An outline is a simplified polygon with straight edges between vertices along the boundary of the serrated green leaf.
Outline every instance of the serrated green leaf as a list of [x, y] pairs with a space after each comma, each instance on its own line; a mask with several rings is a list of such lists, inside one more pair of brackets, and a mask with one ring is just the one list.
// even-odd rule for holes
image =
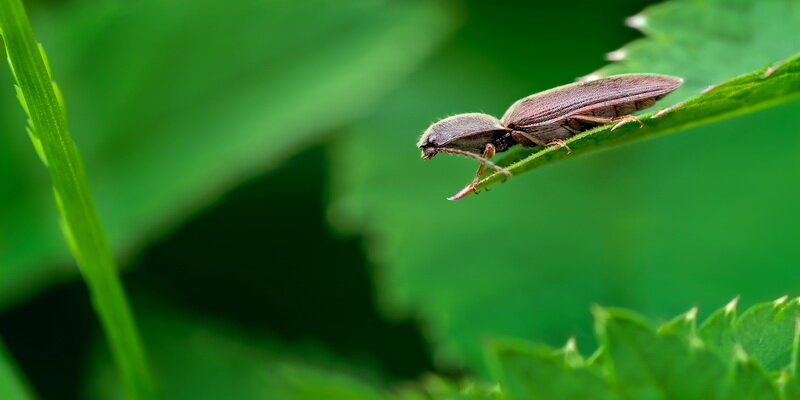
[[[797, 391], [796, 376], [787, 369], [764, 369], [756, 359], [749, 356], [741, 345], [736, 344], [728, 359], [723, 359], [706, 347], [692, 329], [674, 329], [678, 327], [694, 326], [697, 310], [692, 310], [661, 326], [657, 333], [641, 316], [622, 310], [596, 307], [594, 311], [597, 333], [601, 348], [593, 366], [582, 365], [572, 366], [565, 362], [564, 351], [517, 341], [503, 341], [492, 347], [502, 391], [512, 399], [601, 399], [605, 398], [677, 400], [725, 400], [752, 399], [775, 400], [783, 398], [795, 398]], [[774, 345], [768, 342], [774, 337], [781, 338], [787, 333], [794, 335], [794, 328], [777, 325], [763, 331], [763, 341], [752, 343], [754, 351], [768, 353]], [[775, 302], [758, 305], [744, 313], [754, 320], [764, 314], [774, 315]], [[735, 331], [737, 326], [730, 324], [719, 329]], [[727, 307], [724, 315], [730, 315], [731, 307]], [[711, 317], [712, 323], [720, 314]]]
[[736, 300], [713, 314], [705, 321], [699, 332], [700, 337], [706, 345], [724, 359], [731, 359], [735, 354], [734, 350], [738, 345], [750, 357], [756, 360], [769, 371], [775, 371], [787, 368], [791, 370], [796, 365], [797, 347], [797, 319], [800, 315], [800, 308], [796, 299], [790, 300], [782, 298], [772, 302], [760, 304], [752, 307], [737, 319], [735, 308]]
[[697, 313], [698, 312], [697, 308], [693, 308], [685, 313], [678, 316], [667, 322], [660, 325], [657, 330], [658, 334], [669, 334], [687, 338], [687, 340], [696, 335]]
[[774, 381], [770, 380], [758, 362], [748, 356], [742, 349], [737, 350], [733, 382], [730, 386], [726, 399], [731, 400], [777, 400], [781, 399], [778, 390]]
[[698, 333], [700, 338], [703, 342], [710, 350], [715, 352], [724, 360], [732, 360], [734, 346], [737, 342], [735, 328], [737, 316], [736, 309], [739, 300], [738, 297], [730, 302], [724, 307], [711, 314], [704, 322], [701, 326]]
[[768, 371], [776, 371], [791, 366], [795, 347], [797, 318], [800, 318], [800, 307], [797, 300], [789, 300], [782, 298], [773, 302], [760, 304], [749, 309], [737, 320], [735, 331], [737, 341], [746, 353], [755, 360]]
[[609, 54], [607, 58], [615, 62], [595, 72], [595, 76], [606, 76], [634, 71], [658, 73], [684, 77], [684, 86], [665, 100], [664, 104], [673, 104], [691, 97], [709, 86], [733, 79], [741, 74], [767, 66], [771, 66], [796, 54], [800, 48], [800, 3], [795, 0], [767, 0], [761, 1], [739, 0], [672, 0], [653, 5], [626, 20], [627, 25], [643, 32], [645, 37], [632, 42]]
[[475, 381], [468, 381], [456, 382], [448, 380], [438, 376], [428, 376], [421, 385], [413, 385], [416, 387], [408, 387], [407, 390], [399, 395], [398, 400], [507, 400], [507, 397], [502, 393], [497, 385], [491, 386], [487, 386]]
[[603, 360], [614, 371], [610, 374], [615, 382], [617, 388], [625, 398], [640, 399], [712, 399], [719, 398], [727, 377], [725, 364], [700, 345], [694, 345], [691, 336], [673, 332], [665, 331], [657, 334], [639, 317], [615, 310], [600, 310], [595, 312], [598, 328], [598, 334], [605, 351]]
[[605, 399], [619, 399], [597, 370], [584, 366], [573, 367], [568, 364], [562, 351], [558, 351], [544, 347], [510, 342], [498, 342], [493, 348], [493, 356], [497, 365], [500, 384], [503, 391], [510, 399], [525, 400], [561, 400], [584, 399], [600, 400]]
[[[264, 171], [325, 133], [357, 117], [412, 70], [451, 30], [456, 16], [444, 2], [418, 1], [394, 2], [317, 0], [309, 2], [247, 0], [233, 3], [219, 0], [146, 1], [132, 2], [69, 2], [53, 10], [41, 24], [41, 40], [48, 48], [56, 77], [70, 105], [72, 129], [83, 149], [99, 211], [114, 248], [129, 254], [148, 238], [209, 203], [242, 178]], [[0, 160], [3, 164], [0, 221], [0, 306], [32, 293], [32, 289], [76, 273], [65, 257], [67, 248], [59, 240], [47, 191], [42, 191], [41, 165], [15, 153], [25, 122], [10, 99], [3, 99], [3, 131], [12, 134], [0, 135]]]

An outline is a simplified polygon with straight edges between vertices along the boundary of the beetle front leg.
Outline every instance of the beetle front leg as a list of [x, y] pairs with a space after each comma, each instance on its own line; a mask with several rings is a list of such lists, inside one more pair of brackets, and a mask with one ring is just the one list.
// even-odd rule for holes
[[[485, 168], [485, 162], [481, 161], [478, 167], [473, 180], [470, 185], [472, 189], [476, 194], [478, 193], [477, 188], [478, 183], [483, 172]], [[482, 155], [483, 158], [488, 159], [492, 158], [496, 154], [496, 149], [494, 145], [489, 142], [486, 146], [484, 151]]]
[[633, 122], [637, 122], [640, 126], [640, 127], [644, 127], [644, 123], [636, 117], [631, 115], [626, 115], [613, 118], [605, 118], [601, 117], [589, 116], [575, 115], [570, 118], [574, 119], [603, 124], [617, 123], [612, 127], [611, 131], [615, 130], [620, 127], [626, 124]]
[[[460, 191], [453, 196], [447, 199], [450, 200], [456, 200], [462, 198], [471, 192], [478, 194], [477, 186], [480, 182], [480, 178], [485, 168], [486, 163], [484, 161], [480, 161], [480, 163], [476, 171], [475, 176], [471, 182]], [[488, 159], [494, 156], [496, 152], [496, 147], [490, 143], [486, 145], [486, 146], [482, 156], [484, 159]]]

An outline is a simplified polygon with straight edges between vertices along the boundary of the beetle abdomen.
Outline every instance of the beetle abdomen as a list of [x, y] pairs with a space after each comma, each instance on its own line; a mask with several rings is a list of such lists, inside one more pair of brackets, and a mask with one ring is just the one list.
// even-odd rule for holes
[[658, 100], [678, 88], [682, 84], [682, 79], [666, 76], [650, 74], [630, 74], [614, 76], [593, 81], [572, 83], [523, 98], [512, 105], [503, 117], [502, 121], [504, 125], [518, 129], [523, 128], [532, 129], [538, 126], [550, 125], [564, 121], [575, 115], [590, 115], [610, 118], [631, 113], [651, 106]]

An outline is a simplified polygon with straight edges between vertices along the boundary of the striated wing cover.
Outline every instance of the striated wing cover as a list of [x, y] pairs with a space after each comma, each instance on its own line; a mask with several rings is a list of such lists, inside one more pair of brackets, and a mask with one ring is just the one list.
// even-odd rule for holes
[[652, 74], [627, 74], [609, 77], [587, 82], [576, 82], [531, 95], [516, 102], [508, 109], [502, 119], [503, 125], [527, 126], [525, 127], [544, 125], [565, 119], [571, 115], [577, 115], [586, 114], [590, 110], [606, 106], [635, 101], [656, 97], [662, 97], [678, 88], [683, 83], [682, 79], [668, 76]]

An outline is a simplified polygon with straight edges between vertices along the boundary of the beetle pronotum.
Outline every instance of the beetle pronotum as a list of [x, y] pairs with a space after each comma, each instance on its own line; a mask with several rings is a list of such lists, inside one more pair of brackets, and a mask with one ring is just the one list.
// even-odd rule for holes
[[630, 114], [651, 106], [681, 85], [683, 80], [679, 78], [653, 74], [625, 74], [590, 81], [572, 83], [528, 96], [514, 103], [500, 120], [490, 115], [479, 113], [460, 114], [446, 118], [431, 125], [422, 136], [417, 144], [422, 150], [422, 158], [429, 159], [441, 152], [464, 155], [478, 160], [480, 164], [472, 182], [450, 199], [458, 199], [473, 191], [477, 192], [477, 185], [485, 164], [507, 175], [512, 173], [488, 160], [496, 153], [505, 151], [517, 144], [527, 147], [542, 146], [552, 146], [562, 147], [571, 152], [564, 140], [580, 132], [605, 124], [616, 123], [612, 130], [630, 122], [644, 123]]

